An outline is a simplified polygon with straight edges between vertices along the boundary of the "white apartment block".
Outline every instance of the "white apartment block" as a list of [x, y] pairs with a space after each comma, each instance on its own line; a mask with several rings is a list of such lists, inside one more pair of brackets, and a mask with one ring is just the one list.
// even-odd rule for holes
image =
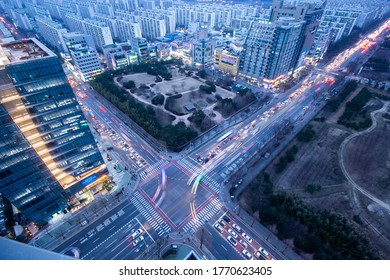
[[168, 9], [172, 7], [174, 2], [173, 0], [160, 0], [159, 3], [160, 9]]
[[163, 37], [167, 33], [166, 31], [166, 27], [165, 20], [163, 19], [156, 18], [144, 16], [139, 16], [139, 20], [141, 24], [142, 33], [143, 37], [149, 40], [154, 40], [158, 37]]
[[261, 78], [274, 79], [281, 75], [285, 75], [295, 69], [299, 56], [299, 44], [303, 35], [303, 31], [304, 21], [297, 21], [291, 17], [280, 17], [277, 21], [273, 22], [265, 21], [257, 21], [253, 23], [246, 38], [240, 60], [240, 75], [252, 79], [257, 79]]
[[75, 14], [67, 13], [65, 17], [65, 23], [70, 31], [73, 32], [79, 32], [84, 33], [83, 18], [80, 16]]
[[361, 12], [360, 10], [343, 9], [339, 8], [334, 9], [330, 9], [326, 8], [320, 22], [318, 29], [326, 29], [324, 30], [320, 31], [324, 33], [327, 29], [330, 29], [332, 38], [331, 41], [336, 42], [342, 38], [350, 35], [357, 22]]
[[33, 30], [33, 19], [29, 15], [25, 9], [15, 9], [11, 6], [6, 5], [6, 11], [8, 15], [12, 18], [14, 23], [16, 27], [19, 27], [26, 30]]
[[120, 41], [124, 42], [129, 41], [132, 37], [137, 38], [142, 38], [141, 25], [139, 22], [130, 22], [126, 20], [116, 20], [118, 31], [118, 37]]
[[109, 27], [103, 22], [97, 20], [87, 19], [83, 19], [79, 16], [74, 14], [67, 14], [65, 18], [66, 18], [66, 22], [68, 27], [72, 32], [76, 32], [85, 33], [91, 35], [95, 43], [97, 49], [102, 51], [104, 45], [108, 45], [113, 44], [113, 40], [111, 32]]
[[91, 79], [102, 72], [102, 67], [96, 50], [93, 41], [92, 36], [84, 34], [77, 32], [73, 32], [62, 35], [67, 46], [73, 62], [76, 71], [84, 82]]
[[134, 11], [138, 9], [139, 7], [139, 1], [137, 0], [116, 0], [113, 4], [115, 10], [118, 11]]
[[136, 15], [159, 19], [163, 19], [165, 20], [166, 28], [166, 32], [169, 33], [175, 32], [176, 26], [176, 15], [174, 10], [168, 10], [158, 9], [150, 10], [140, 9], [136, 11]]
[[51, 18], [49, 10], [46, 7], [39, 5], [31, 3], [25, 3], [26, 9], [30, 16], [33, 17], [39, 16], [44, 18], [46, 17]]
[[83, 18], [92, 18], [95, 16], [95, 12], [94, 7], [92, 3], [88, 3], [79, 2], [75, 3], [75, 7], [77, 14], [81, 16]]
[[113, 40], [111, 32], [109, 27], [107, 26], [102, 22], [94, 20], [87, 19], [83, 21], [83, 22], [85, 33], [91, 35], [93, 38], [97, 49], [102, 51], [104, 46], [107, 45], [113, 44]]
[[94, 9], [95, 13], [102, 14], [112, 17], [114, 16], [114, 7], [111, 3], [115, 1], [102, 2], [98, 2], [94, 1], [96, 2], [92, 5], [94, 5]]
[[67, 47], [63, 39], [63, 34], [67, 33], [67, 30], [59, 23], [52, 20], [48, 18], [44, 18], [37, 16], [35, 18], [37, 25], [39, 29], [39, 34], [41, 35], [45, 42], [46, 42], [50, 45], [63, 53], [67, 53], [68, 51]]
[[116, 19], [115, 18], [107, 15], [101, 14], [95, 14], [94, 17], [94, 19], [100, 21], [100, 22], [104, 22], [106, 26], [108, 26], [112, 35], [115, 39], [119, 38], [117, 23]]

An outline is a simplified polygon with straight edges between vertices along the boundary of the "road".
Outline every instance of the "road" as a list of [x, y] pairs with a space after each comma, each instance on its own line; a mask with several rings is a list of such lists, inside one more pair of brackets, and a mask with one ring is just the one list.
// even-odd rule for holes
[[[294, 88], [283, 94], [278, 94], [267, 104], [260, 104], [254, 112], [246, 118], [209, 138], [201, 146], [176, 154], [153, 150], [153, 143], [145, 140], [142, 133], [135, 133], [127, 126], [127, 122], [119, 118], [120, 113], [102, 100], [88, 85], [82, 83], [74, 89], [92, 127], [98, 126], [99, 140], [104, 150], [114, 157], [113, 163], [129, 169], [140, 176], [141, 182], [135, 191], [122, 206], [114, 209], [57, 248], [59, 253], [70, 247], [78, 248], [82, 259], [134, 259], [139, 258], [152, 247], [155, 240], [174, 232], [185, 232], [198, 235], [203, 233], [204, 244], [217, 259], [245, 259], [243, 252], [245, 246], [240, 243], [244, 232], [253, 239], [245, 248], [253, 257], [260, 247], [269, 252], [269, 258], [282, 259], [300, 259], [298, 255], [291, 251], [288, 256], [283, 252], [286, 245], [253, 221], [251, 226], [237, 215], [237, 205], [226, 199], [229, 186], [242, 184], [247, 166], [253, 159], [262, 158], [261, 164], [266, 166], [299, 130], [305, 126], [324, 105], [329, 97], [329, 91], [336, 86], [335, 77], [340, 69], [344, 69], [351, 62], [360, 63], [366, 56], [361, 56], [362, 48], [359, 44], [344, 52], [323, 69], [316, 68]], [[138, 228], [142, 228], [144, 241], [134, 248], [130, 235]], [[233, 245], [227, 240], [234, 223], [241, 228], [241, 232], [237, 232], [237, 245]], [[231, 220], [220, 232], [214, 225], [224, 214], [229, 216]], [[377, 34], [376, 39], [381, 40]]]

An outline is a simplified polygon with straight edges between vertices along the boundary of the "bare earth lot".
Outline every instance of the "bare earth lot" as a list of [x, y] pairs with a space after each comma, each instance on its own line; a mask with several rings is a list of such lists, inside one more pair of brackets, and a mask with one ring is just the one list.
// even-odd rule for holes
[[290, 144], [299, 146], [297, 158], [293, 165], [295, 167], [288, 168], [280, 174], [275, 173], [272, 166], [268, 167], [268, 172], [272, 173], [273, 182], [280, 190], [291, 191], [303, 190], [309, 184], [319, 184], [324, 187], [328, 191], [333, 188], [339, 189], [343, 182], [342, 173], [337, 160], [337, 153], [339, 146], [348, 133], [338, 127], [329, 126], [325, 123], [321, 123], [313, 122], [312, 125], [316, 131], [323, 131], [313, 142], [307, 145], [301, 145], [298, 141]]
[[378, 197], [390, 203], [390, 151], [389, 147], [390, 131], [390, 122], [384, 120], [382, 116], [378, 114], [377, 119], [378, 123], [376, 128], [371, 133], [358, 136], [350, 141], [347, 146], [345, 152], [344, 161], [347, 167], [347, 170], [357, 184], [365, 186], [368, 191]]

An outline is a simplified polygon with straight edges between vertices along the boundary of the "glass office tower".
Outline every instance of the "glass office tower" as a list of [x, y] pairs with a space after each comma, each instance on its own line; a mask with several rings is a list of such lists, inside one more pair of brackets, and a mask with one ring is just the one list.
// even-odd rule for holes
[[30, 220], [42, 224], [50, 220], [53, 214], [64, 209], [70, 197], [83, 189], [88, 188], [106, 179], [107, 175], [106, 167], [90, 130], [78, 104], [57, 56], [36, 39], [28, 39], [0, 45], [0, 192]]

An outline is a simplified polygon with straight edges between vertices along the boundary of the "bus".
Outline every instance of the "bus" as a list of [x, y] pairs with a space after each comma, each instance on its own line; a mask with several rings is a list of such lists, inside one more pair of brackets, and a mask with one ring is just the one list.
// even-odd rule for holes
[[122, 171], [118, 163], [116, 163], [115, 166], [116, 171], [119, 173]]
[[224, 140], [229, 137], [232, 133], [232, 131], [230, 131], [226, 133], [219, 138], [218, 139], [217, 141], [218, 143]]

